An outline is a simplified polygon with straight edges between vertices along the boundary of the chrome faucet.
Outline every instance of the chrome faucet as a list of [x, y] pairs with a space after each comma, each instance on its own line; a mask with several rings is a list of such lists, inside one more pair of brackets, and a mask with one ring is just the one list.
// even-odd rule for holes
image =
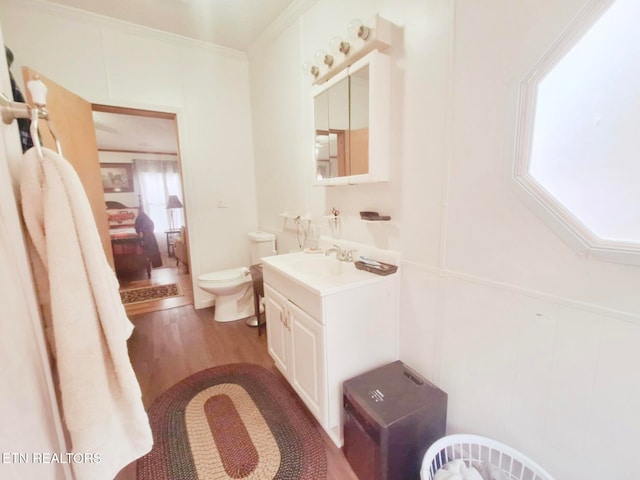
[[338, 258], [342, 253], [342, 251], [340, 247], [334, 244], [334, 248], [327, 249], [325, 252], [325, 255], [328, 256], [332, 254], [332, 253], [336, 253], [336, 258]]
[[336, 256], [336, 260], [342, 261], [353, 262], [354, 260], [353, 253], [354, 255], [354, 250], [344, 250], [339, 246], [333, 243], [333, 248], [328, 249], [325, 251], [325, 255], [328, 256], [335, 252]]

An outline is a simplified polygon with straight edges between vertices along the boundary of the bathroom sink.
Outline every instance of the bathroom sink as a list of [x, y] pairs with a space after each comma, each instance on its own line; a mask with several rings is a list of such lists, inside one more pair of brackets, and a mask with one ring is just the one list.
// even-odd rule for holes
[[311, 274], [326, 277], [330, 277], [350, 274], [356, 270], [352, 262], [348, 262], [340, 261], [331, 256], [327, 256], [323, 254], [304, 254], [292, 259], [290, 263], [291, 268], [303, 274]]
[[327, 256], [322, 253], [313, 254], [301, 252], [267, 257], [262, 259], [263, 264], [276, 270], [322, 294], [369, 281], [375, 281], [381, 277], [372, 273], [357, 269], [352, 262], [339, 261], [333, 256]]

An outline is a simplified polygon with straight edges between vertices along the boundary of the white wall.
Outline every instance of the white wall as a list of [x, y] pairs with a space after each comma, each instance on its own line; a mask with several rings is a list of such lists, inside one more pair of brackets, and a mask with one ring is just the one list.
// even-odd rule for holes
[[256, 158], [269, 160], [255, 162], [257, 201], [259, 208], [258, 221], [260, 228], [277, 234], [285, 228], [289, 235], [278, 235], [277, 248], [281, 254], [298, 248], [293, 222], [287, 222], [278, 215], [287, 212], [291, 215], [304, 215], [310, 211], [313, 194], [322, 192], [311, 192], [309, 188], [315, 174], [315, 168], [311, 161], [306, 160], [313, 152], [314, 144], [302, 140], [313, 141], [313, 132], [307, 128], [309, 122], [304, 115], [310, 111], [311, 96], [307, 97], [301, 78], [302, 74], [300, 46], [301, 25], [296, 21], [271, 42], [268, 49], [260, 49], [252, 59], [250, 67], [251, 91], [251, 103], [254, 132], [253, 138]]
[[[278, 37], [254, 47], [250, 54], [260, 224], [278, 233], [280, 243], [292, 245], [293, 232], [284, 228], [276, 213], [285, 208], [307, 211], [328, 231], [322, 216], [336, 206], [343, 214], [342, 238], [402, 251], [401, 358], [439, 384], [449, 395], [448, 432], [470, 432], [488, 435], [516, 447], [542, 464], [558, 479], [600, 479], [626, 475], [638, 465], [634, 449], [640, 439], [640, 375], [637, 368], [640, 358], [640, 269], [581, 258], [553, 234], [522, 202], [512, 177], [519, 82], [585, 5], [587, 0], [552, 2], [496, 0], [485, 1], [387, 0], [319, 0]], [[324, 190], [311, 187], [313, 144], [310, 88], [299, 67], [335, 35], [344, 33], [350, 18], [370, 18], [376, 11], [403, 28], [401, 40], [392, 47], [392, 179], [388, 184], [339, 187]], [[358, 219], [359, 210], [378, 210], [393, 217], [387, 225], [363, 224]], [[266, 177], [271, 171], [281, 172], [282, 178]], [[291, 128], [298, 121], [304, 128]]]
[[[177, 113], [181, 161], [190, 244], [192, 278], [202, 273], [249, 264], [250, 257], [246, 233], [255, 228], [257, 223], [249, 94], [248, 63], [243, 53], [194, 41], [35, 0], [0, 0], [0, 17], [5, 34], [5, 41], [16, 57], [12, 69], [19, 78], [21, 65], [27, 65], [91, 102]], [[194, 291], [196, 308], [210, 305], [213, 298], [196, 287]], [[228, 204], [228, 208], [216, 208], [218, 200]]]

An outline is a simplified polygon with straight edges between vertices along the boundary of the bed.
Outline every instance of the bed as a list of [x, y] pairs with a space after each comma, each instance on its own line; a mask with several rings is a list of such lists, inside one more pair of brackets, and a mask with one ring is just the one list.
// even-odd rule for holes
[[149, 279], [151, 275], [151, 268], [162, 266], [162, 262], [158, 246], [154, 234], [154, 226], [152, 221], [139, 207], [128, 207], [117, 202], [107, 202], [107, 214], [116, 274], [119, 279], [126, 277], [136, 277], [144, 272]]

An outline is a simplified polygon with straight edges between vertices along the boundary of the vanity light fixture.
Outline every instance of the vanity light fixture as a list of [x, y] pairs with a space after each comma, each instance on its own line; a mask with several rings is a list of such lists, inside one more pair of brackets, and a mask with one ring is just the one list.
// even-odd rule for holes
[[345, 68], [351, 65], [375, 49], [383, 50], [391, 44], [392, 33], [396, 27], [388, 21], [376, 15], [365, 24], [359, 19], [352, 20], [348, 23], [347, 32], [353, 40], [348, 42], [339, 36], [333, 37], [330, 41], [330, 54], [322, 50], [317, 51], [315, 55], [315, 65], [308, 63], [303, 64], [303, 72], [312, 74], [312, 84], [320, 84], [325, 82]]
[[345, 41], [340, 37], [336, 35], [330, 42], [330, 47], [332, 51], [346, 55], [349, 53], [351, 47], [349, 43]]
[[334, 61], [334, 57], [331, 55], [322, 50], [320, 50], [315, 53], [315, 58], [316, 62], [321, 64], [323, 63], [328, 66], [326, 67], [330, 67], [333, 65]]
[[347, 30], [351, 38], [360, 38], [366, 41], [371, 33], [371, 29], [367, 26], [359, 19], [353, 19], [348, 23]]
[[319, 67], [310, 63], [304, 63], [302, 67], [303, 73], [307, 74], [313, 77], [314, 79], [317, 78], [320, 72]]

